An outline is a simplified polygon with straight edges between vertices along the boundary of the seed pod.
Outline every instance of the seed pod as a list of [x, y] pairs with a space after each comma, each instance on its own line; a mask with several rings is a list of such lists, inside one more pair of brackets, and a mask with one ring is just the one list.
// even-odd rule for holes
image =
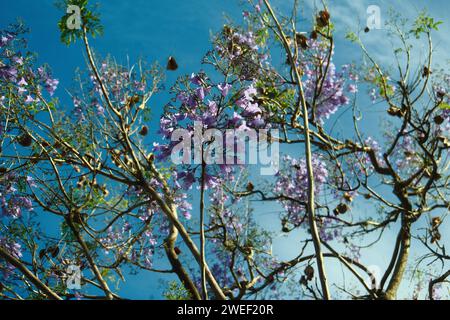
[[311, 281], [313, 279], [314, 275], [314, 269], [311, 265], [307, 265], [304, 270], [304, 273], [306, 277], [307, 281]]
[[167, 68], [167, 70], [172, 71], [174, 71], [178, 69], [178, 65], [174, 57], [170, 56], [168, 59]]
[[329, 23], [330, 15], [328, 11], [324, 10], [320, 11], [318, 16], [316, 17], [316, 21], [317, 25], [321, 28], [326, 27]]
[[422, 77], [424, 78], [432, 74], [432, 71], [426, 66], [424, 66], [422, 73]]
[[310, 38], [314, 40], [316, 40], [318, 38], [318, 34], [317, 31], [313, 30], [310, 35]]
[[143, 126], [139, 132], [140, 135], [145, 136], [148, 134], [148, 128], [147, 126]]
[[18, 141], [20, 145], [24, 147], [28, 147], [31, 146], [32, 142], [32, 139], [30, 135], [25, 133], [18, 137]]
[[353, 201], [353, 197], [347, 192], [345, 192], [343, 196], [346, 201], [351, 202]]
[[392, 116], [401, 117], [403, 116], [403, 113], [401, 109], [394, 107], [390, 107], [387, 111], [388, 114]]
[[39, 252], [39, 259], [41, 259], [41, 260], [45, 257], [46, 251], [46, 249], [41, 249]]
[[178, 255], [182, 254], [181, 253], [181, 249], [180, 251], [179, 247], [174, 247], [174, 252]]
[[441, 221], [440, 217], [436, 217], [432, 218], [432, 227], [434, 228], [438, 227], [441, 223]]
[[308, 41], [307, 37], [304, 34], [298, 33], [296, 35], [296, 42], [299, 47], [300, 47], [304, 50], [306, 50], [308, 47], [307, 41]]
[[55, 246], [48, 248], [48, 251], [54, 259], [55, 258], [57, 257], [59, 253], [59, 249], [58, 246]]
[[250, 182], [249, 182], [246, 187], [246, 189], [248, 192], [252, 192], [254, 189], [254, 185]]
[[349, 208], [347, 204], [343, 203], [342, 203], [338, 205], [334, 211], [336, 215], [336, 212], [339, 216], [339, 214], [343, 214], [347, 212]]
[[434, 117], [434, 122], [438, 125], [442, 124], [444, 122], [444, 118], [440, 115], [438, 115]]

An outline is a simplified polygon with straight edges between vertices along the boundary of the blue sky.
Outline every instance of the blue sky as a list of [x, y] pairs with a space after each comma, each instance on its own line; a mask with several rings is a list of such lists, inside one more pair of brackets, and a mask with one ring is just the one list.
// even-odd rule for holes
[[[240, 0], [194, 0], [184, 1], [167, 0], [163, 1], [147, 0], [124, 1], [120, 0], [98, 0], [105, 34], [91, 43], [101, 55], [111, 54], [119, 61], [125, 62], [128, 55], [133, 62], [140, 56], [150, 62], [159, 61], [164, 65], [168, 56], [172, 55], [176, 57], [181, 69], [168, 75], [166, 87], [170, 87], [177, 75], [188, 74], [201, 69], [200, 61], [205, 52], [209, 49], [211, 32], [217, 32], [225, 22], [225, 14], [235, 20], [241, 20]], [[75, 69], [84, 66], [84, 54], [80, 45], [67, 47], [59, 41], [59, 32], [57, 26], [61, 13], [54, 5], [54, 0], [18, 0], [12, 1], [0, 0], [0, 28], [20, 17], [32, 31], [28, 37], [30, 50], [38, 53], [39, 62], [50, 62], [55, 77], [60, 80], [60, 86], [57, 92], [58, 96], [65, 97], [64, 89], [71, 87]], [[392, 7], [409, 18], [414, 17], [422, 8], [427, 7], [432, 16], [439, 20], [447, 21], [450, 11], [447, 0], [419, 1], [395, 1], [342, 0], [330, 2], [330, 11], [336, 24], [338, 38], [335, 59], [337, 65], [361, 60], [361, 55], [357, 48], [342, 40], [346, 31], [365, 25], [367, 6], [374, 4], [380, 7], [383, 21], [387, 18], [388, 9]], [[122, 292], [125, 296], [145, 299], [161, 297], [157, 280], [147, 275], [141, 275], [130, 279]], [[388, 44], [384, 40], [386, 35], [384, 30], [374, 30], [363, 38], [371, 52], [382, 62], [390, 61]], [[450, 45], [450, 27], [447, 22], [441, 27], [442, 31], [436, 40], [437, 60], [442, 62], [449, 57], [445, 49]], [[368, 264], [385, 266], [388, 255], [382, 248], [395, 236], [393, 232], [387, 235], [387, 240], [368, 257]], [[296, 248], [287, 245], [288, 239], [279, 239], [274, 246], [281, 256], [290, 256]], [[374, 111], [367, 118], [365, 124], [370, 131], [379, 132], [378, 112]], [[168, 101], [170, 97], [166, 94], [160, 94], [150, 103], [157, 114]], [[291, 1], [279, 0], [273, 2], [275, 7], [287, 12]], [[306, 19], [311, 19], [311, 10], [315, 3], [309, 0], [304, 3]], [[265, 207], [261, 217], [268, 217], [277, 207]], [[340, 274], [341, 268], [331, 264], [331, 274]], [[270, 218], [262, 218], [262, 224], [269, 225], [274, 221]], [[370, 211], [374, 208], [361, 207], [360, 210]], [[346, 127], [346, 123], [339, 123], [340, 128]], [[362, 104], [369, 104], [363, 98]], [[320, 0], [315, 4], [320, 7]], [[69, 100], [63, 99], [64, 104]]]

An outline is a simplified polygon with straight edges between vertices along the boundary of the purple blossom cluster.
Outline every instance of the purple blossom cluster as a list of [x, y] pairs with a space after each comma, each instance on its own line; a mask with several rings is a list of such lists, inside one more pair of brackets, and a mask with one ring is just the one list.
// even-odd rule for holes
[[[37, 96], [42, 93], [40, 88], [43, 87], [52, 97], [60, 81], [52, 77], [48, 67], [40, 67], [34, 70], [32, 65], [34, 61], [34, 57], [30, 54], [24, 55], [20, 51], [26, 48], [23, 39], [20, 37], [21, 29], [13, 31], [0, 31], [0, 58], [1, 62], [0, 67], [0, 82], [4, 81], [4, 88], [10, 88], [13, 92], [17, 93], [16, 99], [19, 99], [25, 105], [29, 105], [38, 101]], [[0, 92], [2, 100], [5, 100], [4, 92]]]
[[[20, 244], [4, 237], [0, 237], [0, 247], [4, 248], [5, 249], [14, 257], [18, 259], [22, 258], [22, 249]], [[8, 279], [12, 273], [15, 268], [14, 266], [8, 263], [0, 261], [0, 270], [4, 279]]]
[[[305, 208], [305, 204], [308, 199], [308, 178], [306, 160], [304, 159], [297, 160], [286, 155], [283, 159], [282, 169], [276, 175], [277, 179], [274, 190], [275, 193], [282, 196], [287, 196], [292, 198], [292, 200], [281, 199], [280, 202], [288, 214], [291, 223], [298, 226], [304, 220]], [[326, 165], [320, 156], [314, 156], [312, 161], [315, 185], [315, 194], [317, 195], [321, 192], [323, 185], [327, 182], [328, 172]]]
[[1, 176], [0, 177], [0, 203], [2, 216], [17, 219], [21, 217], [24, 210], [29, 211], [33, 210], [33, 206], [32, 202], [30, 198], [19, 194], [16, 188], [19, 179], [16, 174], [8, 172]]
[[[98, 70], [99, 76], [102, 83], [110, 94], [109, 98], [112, 104], [122, 110], [126, 108], [130, 107], [130, 102], [132, 97], [142, 97], [145, 93], [149, 86], [147, 78], [152, 78], [145, 74], [140, 74], [133, 68], [128, 68], [120, 65], [108, 57], [102, 61]], [[102, 91], [101, 86], [94, 73], [90, 73], [87, 81], [83, 80], [83, 85], [88, 89], [88, 95], [75, 92], [72, 93], [72, 98], [74, 109], [74, 115], [78, 123], [82, 123], [87, 119], [102, 119], [106, 111], [106, 106], [102, 96]], [[137, 102], [142, 104], [142, 101]]]
[[[305, 79], [304, 86], [306, 99], [313, 105], [313, 101], [317, 108], [314, 111], [315, 118], [323, 122], [338, 110], [342, 106], [349, 104], [350, 100], [349, 95], [354, 94], [358, 91], [357, 80], [358, 82], [358, 76], [349, 65], [342, 66], [341, 71], [337, 72], [334, 64], [330, 57], [329, 61], [327, 55], [328, 49], [324, 44], [319, 41], [310, 39], [308, 42], [308, 49], [301, 52], [300, 65], [303, 71]], [[321, 76], [326, 73], [325, 79]], [[351, 83], [347, 84], [348, 79]]]

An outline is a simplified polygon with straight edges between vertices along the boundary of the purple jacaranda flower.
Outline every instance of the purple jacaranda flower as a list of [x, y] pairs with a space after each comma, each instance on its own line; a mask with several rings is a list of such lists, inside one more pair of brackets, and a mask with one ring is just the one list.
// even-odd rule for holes
[[184, 198], [188, 197], [186, 195], [182, 195], [181, 198], [182, 199], [177, 199], [177, 201], [178, 209], [185, 218], [189, 220], [191, 217], [190, 211], [192, 210], [192, 204], [185, 200]]
[[232, 87], [232, 85], [227, 83], [222, 83], [224, 84], [219, 84], [217, 87], [221, 93], [223, 97], [226, 97], [228, 95], [229, 91]]
[[97, 115], [102, 116], [104, 115], [105, 111], [105, 110], [101, 105], [97, 105], [96, 112]]
[[244, 92], [243, 94], [246, 100], [248, 101], [252, 101], [253, 97], [256, 95], [257, 91], [254, 87], [252, 83]]
[[205, 88], [201, 86], [196, 89], [196, 95], [202, 102], [205, 98]]
[[122, 232], [125, 233], [131, 230], [132, 229], [132, 225], [128, 222], [125, 222], [122, 228]]
[[4, 237], [1, 237], [0, 240], [0, 246], [2, 246], [4, 248], [12, 255], [16, 258], [20, 258], [22, 257], [21, 246], [20, 244], [13, 241], [9, 240]]
[[195, 85], [199, 85], [198, 86], [202, 84], [202, 79], [200, 75], [193, 73], [192, 73], [190, 78], [190, 82]]
[[27, 176], [26, 179], [27, 184], [31, 187], [37, 187], [37, 186], [33, 177], [31, 176]]
[[59, 83], [59, 80], [55, 79], [50, 79], [50, 78], [45, 81], [45, 87], [48, 92], [52, 97], [53, 95], [56, 90]]
[[182, 188], [186, 190], [191, 189], [196, 180], [194, 174], [190, 171], [186, 172], [182, 172], [177, 174], [177, 179], [182, 181], [181, 186]]
[[25, 101], [25, 104], [30, 104], [34, 102], [35, 102], [35, 100], [31, 95], [27, 95], [27, 97]]
[[24, 87], [22, 86], [27, 86], [28, 84], [24, 78], [23, 76], [20, 81], [18, 83], [19, 86]]
[[153, 151], [156, 155], [156, 159], [159, 161], [163, 161], [170, 157], [172, 149], [170, 145], [165, 144], [161, 145], [157, 143], [154, 143], [153, 146]]
[[245, 107], [244, 112], [243, 110], [243, 115], [246, 116], [254, 116], [262, 113], [262, 111], [259, 107], [257, 103], [248, 103]]
[[22, 56], [14, 56], [12, 59], [13, 62], [19, 65], [23, 65], [24, 61]]
[[212, 114], [217, 114], [218, 109], [217, 104], [215, 101], [212, 101], [208, 100], [208, 106], [209, 110], [208, 111]]
[[243, 119], [241, 115], [235, 112], [233, 113], [233, 117], [229, 119], [228, 124], [232, 126], [233, 127], [239, 127], [242, 123], [242, 121]]
[[2, 66], [4, 67], [0, 67], [0, 78], [2, 78], [8, 81], [15, 81], [15, 80], [17, 76], [17, 69], [13, 67], [9, 66]]
[[21, 94], [27, 92], [27, 91], [28, 90], [23, 87], [19, 87], [18, 90], [18, 94]]
[[357, 93], [358, 91], [357, 85], [355, 84], [349, 84], [348, 89], [349, 92], [352, 93]]
[[12, 34], [8, 33], [6, 34], [1, 36], [0, 39], [0, 48], [1, 48], [10, 44], [10, 42], [14, 40], [14, 36]]
[[249, 123], [250, 125], [251, 126], [255, 128], [260, 128], [264, 127], [265, 123], [264, 119], [262, 118], [260, 114], [259, 114]]

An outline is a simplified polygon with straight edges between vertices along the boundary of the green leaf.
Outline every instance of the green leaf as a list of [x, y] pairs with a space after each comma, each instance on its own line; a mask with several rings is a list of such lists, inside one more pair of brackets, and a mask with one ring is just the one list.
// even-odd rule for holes
[[439, 104], [439, 108], [443, 109], [444, 110], [450, 110], [450, 104], [442, 102]]

